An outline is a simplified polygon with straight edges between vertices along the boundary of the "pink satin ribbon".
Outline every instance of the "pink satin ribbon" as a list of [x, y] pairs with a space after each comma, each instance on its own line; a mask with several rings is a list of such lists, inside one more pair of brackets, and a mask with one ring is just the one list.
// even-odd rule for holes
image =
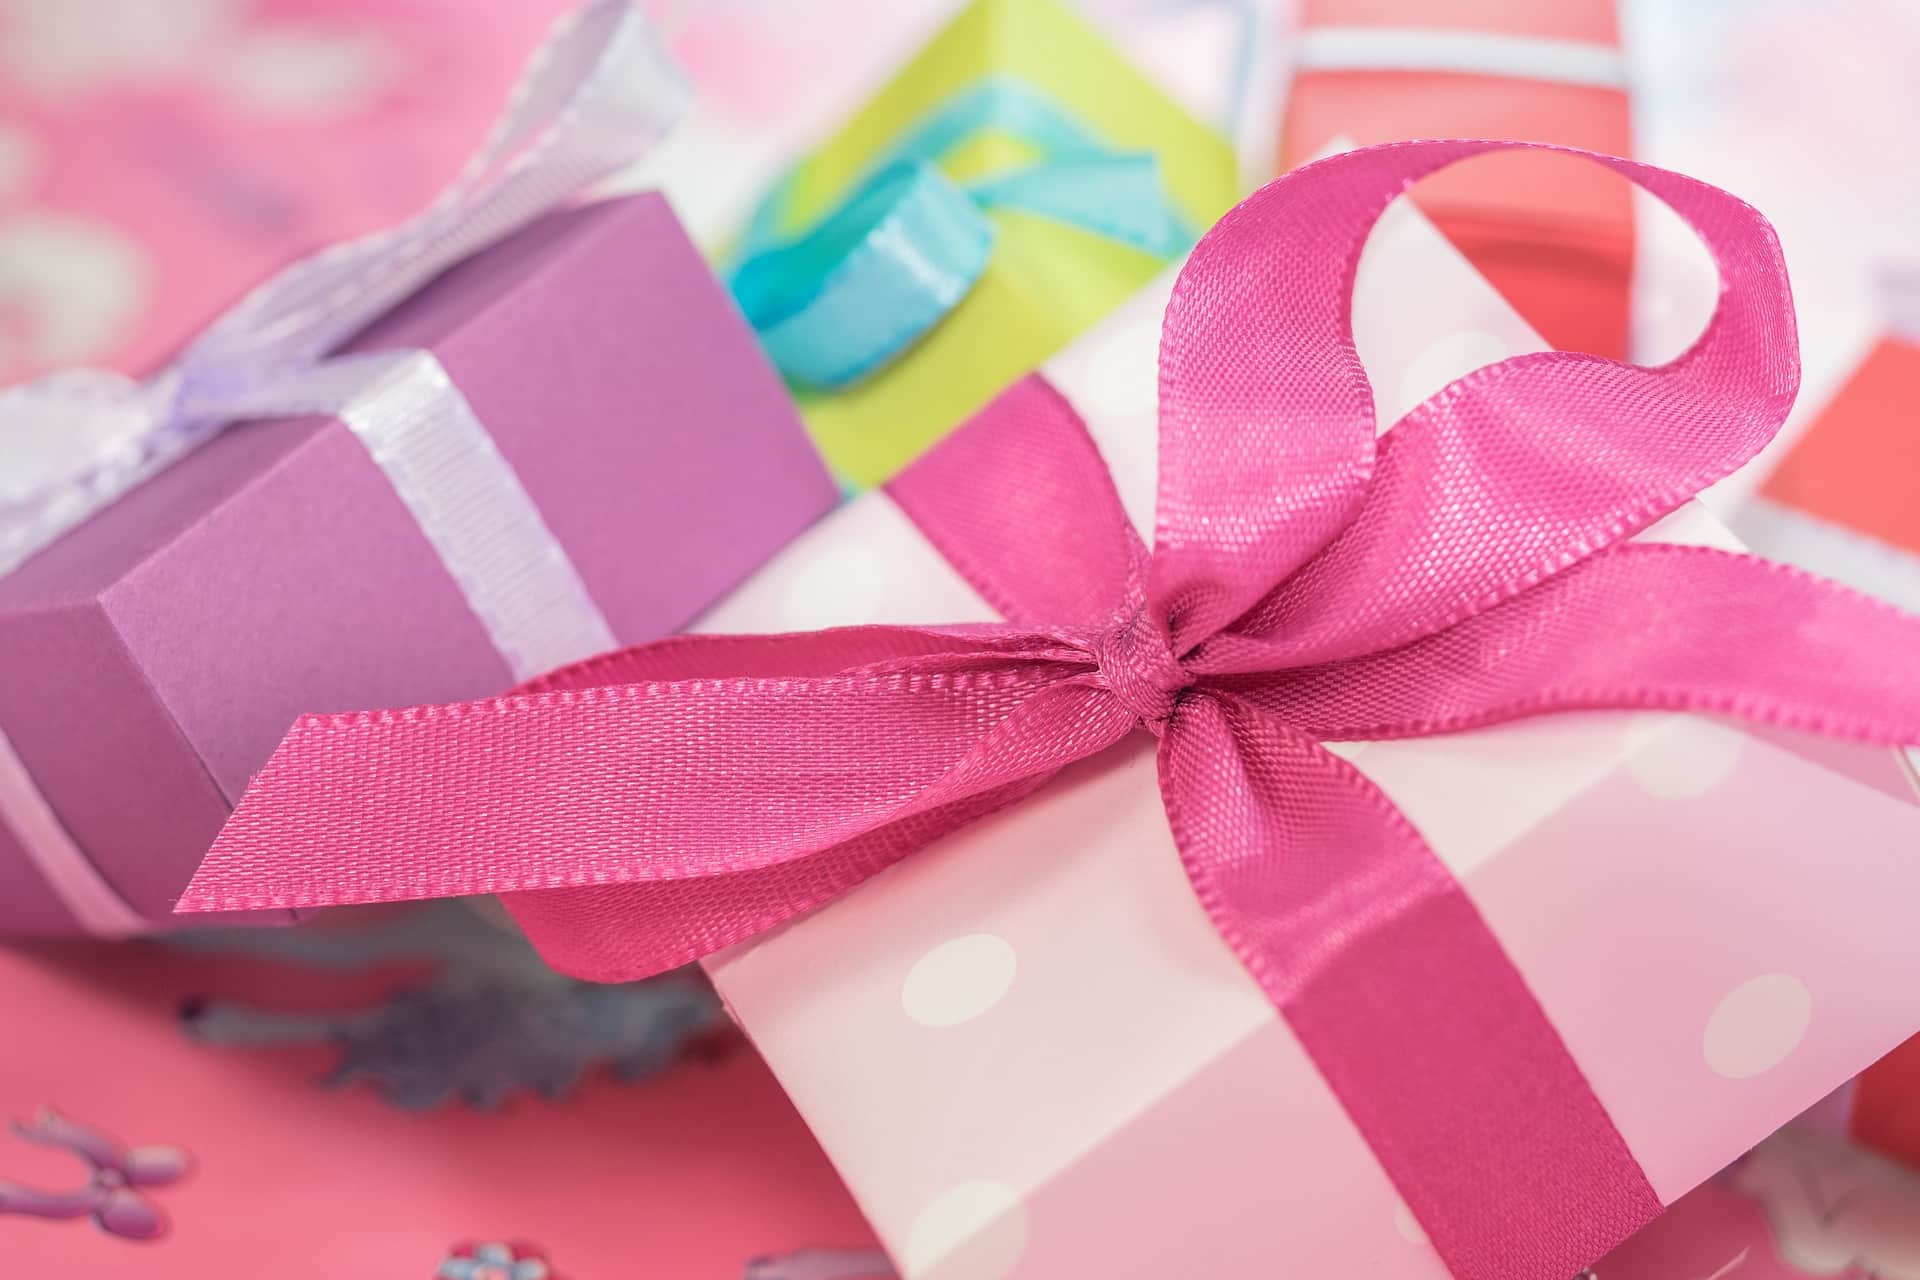
[[1061, 768], [1144, 726], [1157, 735], [1164, 805], [1185, 867], [1208, 914], [1313, 1057], [1447, 1264], [1463, 1280], [1566, 1280], [1659, 1210], [1657, 1197], [1525, 983], [1459, 885], [1380, 790], [1318, 742], [1444, 733], [1527, 715], [1583, 708], [1657, 708], [1715, 713], [1890, 745], [1920, 741], [1920, 621], [1795, 571], [1736, 554], [1624, 541], [1757, 452], [1786, 415], [1799, 381], [1791, 301], [1776, 238], [1760, 214], [1716, 188], [1630, 161], [1592, 156], [1652, 190], [1692, 223], [1719, 262], [1724, 290], [1708, 330], [1682, 358], [1655, 370], [1568, 352], [1524, 355], [1473, 372], [1424, 402], [1376, 442], [1372, 398], [1352, 342], [1347, 301], [1365, 234], [1390, 199], [1423, 174], [1502, 143], [1418, 142], [1371, 148], [1300, 168], [1235, 208], [1196, 248], [1176, 287], [1162, 334], [1160, 484], [1152, 553], [1129, 526], [1098, 453], [1071, 407], [1037, 376], [1017, 385], [893, 485], [893, 497], [1009, 622], [991, 627], [865, 627], [765, 638], [686, 637], [589, 661], [487, 702], [301, 720], [257, 779], [180, 904], [183, 910], [290, 907], [497, 892], [555, 967], [590, 979], [632, 979], [714, 952], [830, 901], [957, 826], [1030, 794]]

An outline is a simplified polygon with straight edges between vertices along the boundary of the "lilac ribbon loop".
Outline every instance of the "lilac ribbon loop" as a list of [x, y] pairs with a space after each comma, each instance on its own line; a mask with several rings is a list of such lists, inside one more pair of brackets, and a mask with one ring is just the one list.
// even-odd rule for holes
[[485, 702], [300, 720], [254, 782], [180, 904], [183, 911], [283, 907], [498, 892], [550, 963], [582, 978], [629, 979], [715, 952], [824, 905], [947, 832], [1012, 803], [1144, 725], [1158, 734], [1159, 787], [1182, 864], [1207, 915], [1311, 1056], [1452, 1272], [1463, 1280], [1566, 1280], [1660, 1210], [1658, 1197], [1526, 983], [1460, 885], [1383, 793], [1322, 741], [1433, 735], [1557, 710], [1654, 708], [1719, 714], [1890, 746], [1920, 741], [1920, 620], [1804, 574], [1738, 554], [1626, 541], [1757, 452], [1787, 415], [1799, 378], [1791, 298], [1776, 238], [1759, 213], [1717, 188], [1631, 161], [1588, 155], [1664, 198], [1705, 240], [1723, 276], [1718, 309], [1694, 347], [1659, 369], [1557, 351], [1515, 357], [1455, 380], [1380, 437], [1347, 312], [1366, 232], [1392, 198], [1435, 168], [1512, 143], [1431, 140], [1369, 148], [1304, 167], [1255, 194], [1208, 232], [1180, 275], [1162, 328], [1159, 499], [1151, 551], [1128, 523], [1100, 455], [1072, 407], [1038, 376], [1019, 383], [889, 486], [895, 501], [1007, 622], [989, 627], [862, 627], [774, 637], [687, 637], [595, 658]]
[[130, 1240], [153, 1240], [166, 1232], [166, 1219], [142, 1192], [174, 1183], [184, 1177], [192, 1167], [188, 1155], [175, 1147], [154, 1145], [127, 1149], [98, 1131], [78, 1123], [49, 1108], [42, 1108], [31, 1122], [13, 1122], [13, 1133], [27, 1141], [72, 1152], [88, 1167], [87, 1182], [63, 1191], [49, 1191], [0, 1180], [0, 1218], [10, 1214], [49, 1219], [67, 1219], [91, 1216], [103, 1231]]

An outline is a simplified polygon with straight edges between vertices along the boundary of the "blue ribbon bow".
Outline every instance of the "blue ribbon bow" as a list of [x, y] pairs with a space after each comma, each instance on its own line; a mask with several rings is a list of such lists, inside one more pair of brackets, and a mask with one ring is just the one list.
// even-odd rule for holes
[[[1020, 82], [1002, 78], [983, 81], [938, 109], [887, 154], [851, 196], [800, 236], [784, 240], [774, 230], [792, 189], [783, 182], [757, 210], [730, 287], [779, 371], [798, 386], [830, 390], [852, 385], [901, 354], [953, 310], [981, 277], [991, 257], [994, 233], [989, 211], [1006, 208], [1037, 214], [1167, 259], [1193, 240], [1172, 204], [1153, 153], [1113, 151], [1044, 97]], [[1018, 138], [1044, 157], [1030, 166], [972, 183], [958, 184], [941, 172], [936, 160], [970, 139], [988, 131]]]

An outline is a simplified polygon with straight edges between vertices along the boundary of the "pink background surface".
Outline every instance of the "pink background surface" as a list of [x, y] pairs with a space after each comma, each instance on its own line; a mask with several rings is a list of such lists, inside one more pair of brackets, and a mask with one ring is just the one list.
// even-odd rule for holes
[[[652, 1275], [682, 1280], [736, 1280], [748, 1255], [822, 1244], [858, 1246], [871, 1236], [767, 1069], [743, 1046], [635, 1085], [595, 1077], [558, 1103], [523, 1094], [495, 1113], [459, 1108], [420, 1113], [397, 1110], [362, 1083], [331, 1090], [318, 1083], [336, 1055], [325, 1046], [244, 1047], [196, 1044], [182, 1032], [176, 1011], [187, 997], [243, 1001], [282, 1011], [354, 1010], [421, 978], [430, 966], [400, 959], [341, 974], [279, 960], [179, 952], [160, 942], [0, 952], [0, 1001], [14, 1028], [0, 1057], [0, 1121], [28, 1119], [45, 1104], [131, 1145], [157, 1143], [184, 1147], [195, 1163], [186, 1180], [147, 1193], [171, 1223], [158, 1242], [133, 1242], [101, 1233], [89, 1222], [0, 1216], [0, 1271], [50, 1280], [118, 1280], [130, 1276], [297, 1280], [428, 1277], [450, 1246], [464, 1239], [524, 1239], [543, 1245], [561, 1274], [576, 1280]], [[0, 1179], [54, 1189], [79, 1183], [81, 1166], [70, 1154], [21, 1142], [0, 1125]], [[18, 1034], [35, 1010], [41, 1020], [32, 1034]]]
[[523, 0], [485, 8], [442, 0], [107, 0], [81, 5], [35, 0], [9, 0], [0, 6], [0, 273], [12, 281], [0, 294], [0, 385], [46, 367], [83, 361], [143, 372], [269, 271], [293, 255], [412, 214], [452, 176], [481, 137], [534, 45], [571, 0]]

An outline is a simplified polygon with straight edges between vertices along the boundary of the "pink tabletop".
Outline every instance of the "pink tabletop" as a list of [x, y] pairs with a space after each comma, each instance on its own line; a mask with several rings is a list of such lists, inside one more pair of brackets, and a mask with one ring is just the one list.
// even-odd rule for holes
[[[245, 947], [149, 943], [0, 952], [0, 1004], [11, 1023], [35, 1010], [36, 1030], [11, 1036], [0, 1062], [0, 1121], [31, 1122], [43, 1106], [131, 1148], [162, 1144], [186, 1153], [186, 1175], [137, 1193], [165, 1220], [155, 1240], [126, 1239], [83, 1217], [56, 1220], [0, 1211], [0, 1271], [68, 1280], [150, 1277], [304, 1280], [426, 1277], [459, 1241], [515, 1240], [536, 1243], [569, 1280], [651, 1275], [676, 1280], [736, 1280], [747, 1258], [815, 1245], [865, 1246], [873, 1239], [814, 1142], [758, 1058], [735, 1039], [701, 1043], [665, 1074], [624, 1083], [614, 1067], [647, 1068], [641, 1021], [677, 1006], [633, 998], [597, 1004], [520, 962], [518, 943], [471, 919], [449, 930], [450, 904], [424, 926], [403, 921], [333, 947], [278, 930]], [[0, 1126], [0, 1207], [21, 1190], [68, 1193], [87, 1186], [90, 1168], [71, 1148], [36, 1145]], [[492, 1108], [436, 1098], [458, 1093], [505, 1098]], [[680, 988], [697, 1011], [710, 1007], [698, 986]], [[546, 1082], [561, 1095], [550, 1100], [531, 1087]]]

